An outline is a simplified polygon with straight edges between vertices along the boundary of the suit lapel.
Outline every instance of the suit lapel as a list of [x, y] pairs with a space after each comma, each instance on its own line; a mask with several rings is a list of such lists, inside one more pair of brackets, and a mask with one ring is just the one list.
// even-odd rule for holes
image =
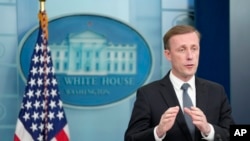
[[[202, 81], [201, 79], [197, 78], [195, 79], [196, 91], [196, 107], [200, 108], [204, 113], [206, 113], [208, 98], [208, 90], [207, 92], [205, 84]], [[199, 139], [200, 137], [200, 131], [196, 130], [196, 139]]]
[[202, 81], [202, 80], [198, 78], [197, 77], [195, 82], [196, 84], [196, 107], [200, 108], [205, 114], [207, 112], [205, 112], [207, 108], [208, 96], [208, 90], [207, 92], [205, 84]]
[[169, 78], [169, 73], [166, 77], [165, 76], [163, 80], [162, 78], [161, 85], [162, 85], [161, 94], [169, 107], [178, 106], [180, 106], [175, 92], [172, 84]]

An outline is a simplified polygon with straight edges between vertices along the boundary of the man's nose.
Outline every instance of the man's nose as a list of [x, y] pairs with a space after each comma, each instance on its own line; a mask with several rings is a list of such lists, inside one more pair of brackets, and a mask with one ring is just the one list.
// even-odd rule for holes
[[194, 55], [194, 53], [190, 48], [188, 51], [187, 49], [187, 53], [186, 56], [187, 54], [187, 59], [192, 59]]

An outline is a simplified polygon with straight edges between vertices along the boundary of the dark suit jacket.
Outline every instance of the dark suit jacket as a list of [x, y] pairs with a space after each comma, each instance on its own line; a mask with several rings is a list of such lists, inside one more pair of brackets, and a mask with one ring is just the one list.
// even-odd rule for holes
[[[153, 132], [154, 128], [158, 125], [162, 114], [170, 107], [176, 106], [180, 106], [177, 98], [172, 84], [169, 78], [169, 72], [163, 79], [153, 82], [138, 89], [136, 99], [130, 121], [127, 129], [125, 135], [125, 141], [155, 141]], [[195, 79], [196, 89], [196, 107], [198, 107], [203, 111], [207, 118], [207, 121], [214, 127], [215, 133], [215, 141], [229, 141], [229, 128], [234, 122], [231, 116], [231, 108], [229, 104], [228, 100], [223, 87], [216, 83], [196, 77]], [[185, 121], [185, 120], [181, 109], [177, 115], [176, 120], [172, 128], [167, 132], [166, 136], [163, 141], [192, 141], [192, 139]], [[196, 129], [195, 141], [202, 141], [202, 137], [200, 131]]]

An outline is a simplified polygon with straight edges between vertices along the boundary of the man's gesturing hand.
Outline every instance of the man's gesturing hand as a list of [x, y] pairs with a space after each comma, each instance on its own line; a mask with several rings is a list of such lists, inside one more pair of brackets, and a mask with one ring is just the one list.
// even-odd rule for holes
[[171, 107], [164, 112], [161, 117], [160, 122], [156, 130], [156, 132], [159, 138], [161, 138], [167, 131], [171, 129], [175, 121], [177, 115], [179, 111], [179, 106], [174, 106], [176, 107]]
[[206, 135], [208, 135], [209, 134], [211, 130], [206, 118], [206, 116], [204, 114], [199, 108], [195, 107], [187, 108], [185, 106], [184, 111], [186, 113], [190, 116], [191, 116], [193, 123], [200, 131]]

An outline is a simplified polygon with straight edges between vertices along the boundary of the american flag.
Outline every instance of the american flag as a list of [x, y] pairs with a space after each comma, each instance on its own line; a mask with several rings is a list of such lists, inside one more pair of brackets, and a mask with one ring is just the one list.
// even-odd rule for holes
[[14, 141], [69, 141], [69, 133], [67, 121], [65, 113], [63, 108], [63, 104], [60, 98], [57, 82], [52, 62], [51, 54], [50, 50], [48, 46], [48, 21], [47, 16], [45, 12], [39, 12], [39, 18], [40, 22], [37, 40], [31, 59], [30, 64], [30, 68], [24, 95], [20, 111], [18, 118], [14, 137]]

